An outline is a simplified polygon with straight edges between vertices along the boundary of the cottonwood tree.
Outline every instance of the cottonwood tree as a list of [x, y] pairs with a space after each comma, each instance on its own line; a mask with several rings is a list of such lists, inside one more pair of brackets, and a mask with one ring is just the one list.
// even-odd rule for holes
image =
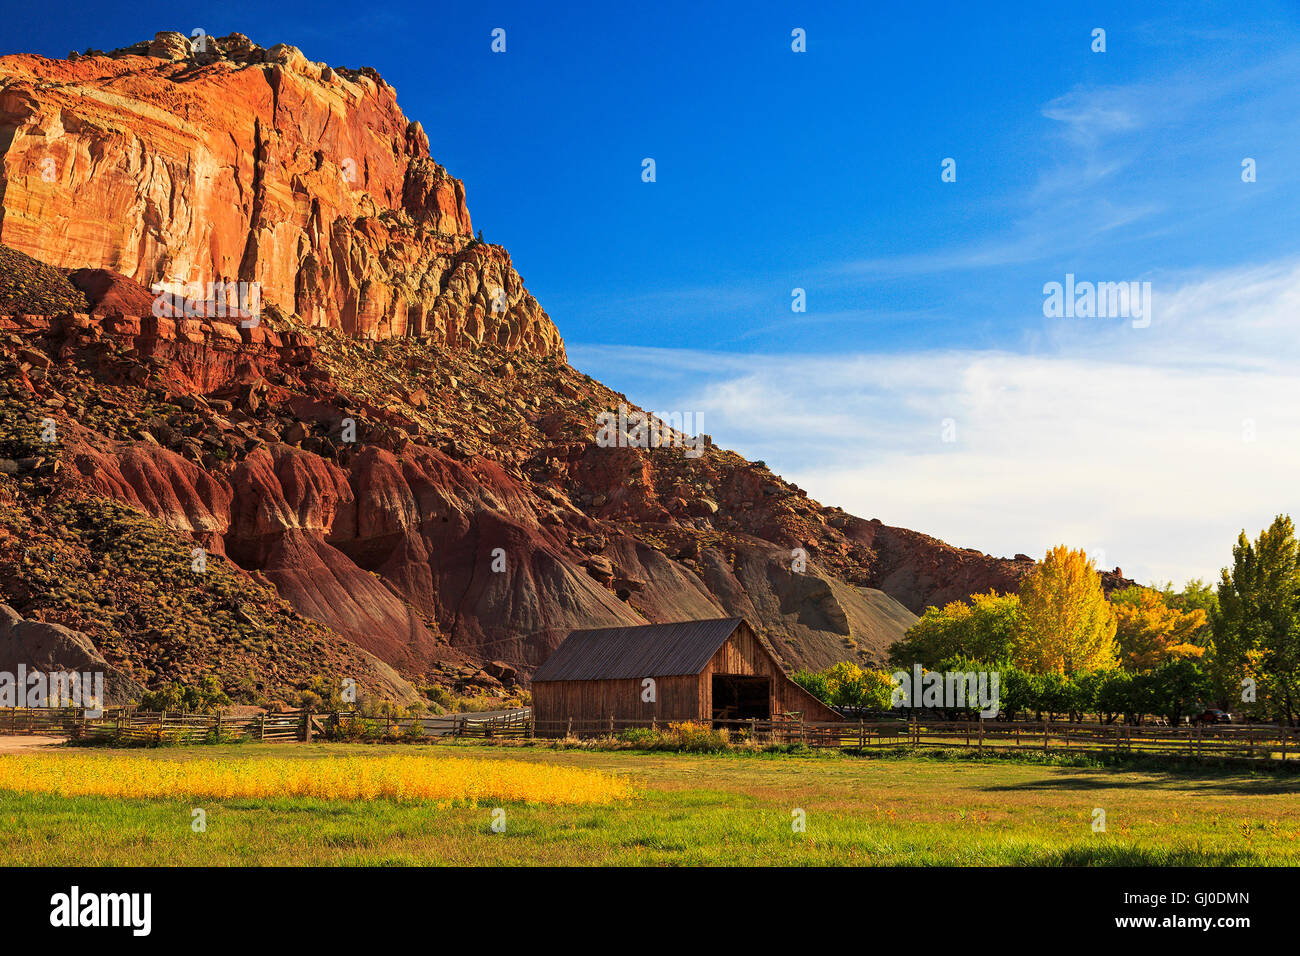
[[1111, 599], [1115, 608], [1117, 628], [1116, 635], [1120, 663], [1129, 670], [1144, 671], [1157, 667], [1168, 659], [1201, 658], [1206, 649], [1197, 643], [1206, 628], [1206, 612], [1200, 608], [1187, 612], [1169, 606], [1161, 593], [1147, 588], [1130, 588], [1112, 595]]
[[1016, 636], [1014, 654], [1017, 663], [1029, 670], [1041, 673], [1071, 673], [1075, 671], [1106, 669], [1114, 666], [1116, 623], [1113, 607], [1105, 598], [1099, 574], [1083, 550], [1073, 550], [1061, 545], [1049, 551], [1042, 562], [1023, 580], [1020, 591], [1020, 624]]

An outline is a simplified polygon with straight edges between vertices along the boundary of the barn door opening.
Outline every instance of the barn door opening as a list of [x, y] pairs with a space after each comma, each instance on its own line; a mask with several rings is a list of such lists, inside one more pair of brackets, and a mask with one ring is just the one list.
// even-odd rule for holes
[[712, 720], [770, 719], [771, 678], [718, 674], [713, 674], [712, 679]]

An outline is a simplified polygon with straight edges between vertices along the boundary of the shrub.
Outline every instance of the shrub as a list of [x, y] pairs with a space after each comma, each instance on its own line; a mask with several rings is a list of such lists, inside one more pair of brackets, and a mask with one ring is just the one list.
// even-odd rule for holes
[[154, 691], [147, 691], [142, 694], [140, 705], [142, 710], [187, 713], [210, 713], [231, 704], [231, 699], [224, 691], [220, 682], [215, 676], [209, 675], [201, 679], [197, 686], [189, 686], [173, 681]]
[[697, 722], [672, 722], [665, 727], [653, 728], [633, 728], [616, 733], [612, 738], [617, 744], [627, 745], [630, 749], [706, 753], [723, 751], [733, 747], [733, 736], [736, 741], [744, 741], [745, 735], [739, 734], [734, 735], [725, 729], [715, 730], [706, 724]]

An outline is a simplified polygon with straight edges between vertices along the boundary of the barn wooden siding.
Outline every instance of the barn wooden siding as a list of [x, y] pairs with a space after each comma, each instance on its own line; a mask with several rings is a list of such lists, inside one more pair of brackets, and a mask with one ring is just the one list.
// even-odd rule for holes
[[[649, 625], [644, 633], [667, 637], [678, 646], [672, 659], [664, 658], [635, 643], [639, 628], [608, 629], [600, 632], [575, 632], [537, 673], [531, 685], [533, 713], [539, 724], [614, 718], [618, 720], [711, 721], [713, 716], [712, 679], [714, 675], [769, 677], [770, 712], [773, 717], [799, 712], [805, 720], [836, 721], [843, 718], [788, 678], [772, 654], [744, 620], [728, 619], [673, 625]], [[652, 676], [656, 683], [656, 701], [642, 701], [642, 681]], [[712, 641], [717, 648], [711, 657], [698, 653], [699, 640]], [[686, 661], [695, 673], [663, 674], [654, 671], [681, 666]], [[625, 654], [611, 653], [615, 643], [627, 644]], [[624, 676], [642, 665], [647, 672]], [[603, 672], [620, 675], [606, 678], [592, 677]], [[689, 628], [694, 636], [682, 635]]]
[[534, 682], [531, 686], [533, 715], [539, 724], [570, 719], [583, 720], [613, 717], [620, 720], [698, 720], [702, 707], [699, 675], [656, 676], [656, 701], [648, 704], [642, 701], [642, 679], [589, 680]]

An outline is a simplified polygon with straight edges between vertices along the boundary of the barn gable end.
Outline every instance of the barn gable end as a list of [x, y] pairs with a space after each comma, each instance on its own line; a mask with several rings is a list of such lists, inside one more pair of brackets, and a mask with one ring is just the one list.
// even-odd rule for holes
[[[795, 713], [807, 720], [832, 721], [843, 718], [786, 677], [774, 654], [742, 618], [722, 619], [577, 631], [571, 633], [534, 675], [532, 682], [533, 712], [539, 728], [571, 720], [582, 722], [606, 720], [663, 721], [687, 720], [708, 722], [716, 718], [779, 717]], [[653, 679], [654, 699], [649, 701], [645, 679]]]

